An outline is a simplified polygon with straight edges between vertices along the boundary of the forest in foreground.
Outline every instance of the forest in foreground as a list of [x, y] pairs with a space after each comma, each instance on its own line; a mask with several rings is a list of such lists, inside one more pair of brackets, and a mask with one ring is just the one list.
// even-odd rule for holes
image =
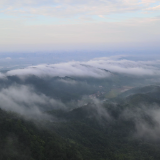
[[144, 159], [146, 160], [159, 159], [160, 157], [159, 124], [159, 119], [158, 115], [160, 110], [159, 106], [160, 104], [160, 99], [158, 95], [160, 94], [160, 87], [151, 85], [141, 88], [132, 89], [123, 93], [116, 97], [102, 102], [100, 101], [93, 101], [79, 107], [70, 110], [56, 109], [45, 111], [49, 116], [55, 119], [37, 120], [27, 120], [22, 116], [12, 111], [8, 111], [0, 110], [0, 126], [1, 130], [0, 135], [0, 143], [1, 147], [0, 154], [1, 159], [16, 160], [24, 159], [29, 160], [49, 160], [53, 159], [60, 160], [112, 160]]
[[84, 62], [74, 62], [46, 65], [30, 66], [26, 68], [7, 70], [3, 70], [0, 75], [0, 159], [3, 160], [64, 160], [160, 160], [160, 154], [160, 87], [158, 69], [159, 64], [146, 61], [113, 60], [106, 58], [102, 58]]

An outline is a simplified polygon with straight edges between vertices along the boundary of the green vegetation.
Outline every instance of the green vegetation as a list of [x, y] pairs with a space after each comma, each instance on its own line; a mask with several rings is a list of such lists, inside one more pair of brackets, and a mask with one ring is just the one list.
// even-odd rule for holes
[[[87, 95], [107, 90], [109, 100], [105, 101], [92, 101], [80, 107], [75, 106], [72, 110], [53, 109], [48, 111], [44, 109], [43, 112], [48, 114], [54, 119], [40, 120], [35, 121], [25, 119], [19, 115], [12, 112], [8, 112], [0, 109], [0, 159], [3, 160], [82, 160], [160, 160], [160, 140], [159, 136], [160, 132], [160, 122], [158, 118], [160, 107], [160, 90], [159, 86], [150, 86], [142, 88], [135, 88], [121, 94], [117, 96], [117, 92], [116, 87], [121, 87], [120, 85], [123, 78], [114, 80], [118, 83], [118, 86], [113, 86], [112, 82], [103, 80], [102, 79], [99, 86], [98, 80], [85, 79], [77, 79], [76, 82], [80, 85], [69, 85], [76, 80], [66, 77], [63, 80], [69, 81], [69, 84], [61, 83], [62, 78], [56, 78], [52, 79], [48, 82], [33, 77], [25, 81], [26, 84], [34, 84], [35, 87], [38, 94], [43, 93], [48, 96], [60, 99], [64, 102], [74, 99], [78, 100], [85, 92]], [[15, 77], [10, 77], [11, 81], [23, 84], [24, 83]], [[5, 87], [4, 83], [1, 87]], [[9, 80], [7, 85], [9, 85], [10, 81]], [[88, 87], [88, 82], [91, 85]]]
[[72, 141], [66, 140], [65, 140], [56, 134], [52, 132], [48, 131], [44, 129], [43, 130], [39, 128], [31, 122], [23, 120], [23, 119], [12, 113], [7, 113], [1, 110], [0, 111], [0, 126], [1, 130], [0, 135], [0, 159], [3, 160], [54, 160], [52, 159], [61, 160], [76, 160], [74, 159], [80, 160], [82, 159], [82, 155], [81, 151], [84, 151], [75, 143], [70, 142]]

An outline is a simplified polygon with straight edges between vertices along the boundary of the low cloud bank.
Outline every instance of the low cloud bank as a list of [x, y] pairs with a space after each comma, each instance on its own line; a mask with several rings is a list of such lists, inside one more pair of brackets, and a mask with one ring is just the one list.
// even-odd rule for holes
[[[98, 58], [85, 62], [76, 62], [74, 61], [65, 63], [53, 64], [48, 65], [44, 64], [35, 66], [30, 66], [26, 68], [22, 69], [18, 69], [9, 71], [0, 75], [0, 79], [6, 78], [6, 80], [8, 76], [16, 76], [24, 79], [30, 76], [34, 76], [42, 78], [50, 77], [48, 78], [57, 77], [69, 77], [96, 78], [100, 79], [105, 78], [109, 79], [113, 75], [119, 74], [137, 77], [148, 77], [160, 76], [160, 70], [159, 72], [160, 65], [160, 61], [138, 61], [128, 60], [123, 57], [101, 57], [103, 58]], [[43, 119], [50, 117], [43, 111], [62, 108], [66, 108], [65, 106], [75, 107], [80, 106], [88, 102], [82, 98], [82, 100], [77, 103], [76, 101], [72, 103], [64, 105], [61, 101], [51, 98], [52, 93], [48, 93], [48, 96], [44, 95], [44, 90], [46, 91], [51, 90], [51, 86], [53, 86], [53, 84], [46, 86], [49, 88], [45, 88], [44, 83], [38, 83], [38, 80], [36, 81], [32, 80], [31, 83], [34, 81], [34, 84], [31, 84], [33, 87], [26, 85], [26, 81], [24, 81], [23, 85], [17, 84], [9, 84], [6, 88], [2, 87], [0, 91], [0, 107], [5, 110], [9, 111], [13, 111], [18, 113], [26, 118], [32, 118], [41, 117]], [[142, 129], [138, 134], [140, 135], [144, 135], [144, 133], [148, 133], [148, 136], [154, 129], [156, 132], [154, 137], [160, 133], [160, 119], [158, 118], [160, 114], [160, 110], [156, 108], [157, 109], [149, 111], [148, 109], [144, 110], [148, 112], [157, 125], [149, 129], [147, 124], [143, 121], [138, 122], [136, 121], [137, 130]], [[61, 79], [56, 80], [68, 85], [69, 86], [66, 90], [70, 92], [71, 88], [70, 85], [75, 85], [84, 86], [89, 88], [87, 83], [84, 81], [83, 83], [71, 78]], [[101, 108], [101, 102], [96, 99], [89, 101], [94, 104], [95, 108], [100, 116], [109, 118], [110, 117], [108, 113], [102, 106]], [[68, 92], [64, 92], [63, 88], [60, 88], [60, 93], [63, 93], [61, 97], [65, 97]], [[136, 111], [132, 111], [131, 116], [135, 115], [140, 117], [140, 112]], [[36, 92], [42, 85], [41, 93]], [[53, 93], [57, 94], [59, 87], [57, 84], [57, 90]], [[102, 86], [97, 85], [98, 89]], [[73, 92], [72, 97], [76, 94]], [[73, 91], [77, 91], [76, 90], [76, 87]], [[49, 80], [47, 83], [51, 83]], [[37, 88], [34, 86], [34, 85], [37, 85]], [[34, 87], [36, 88], [36, 90], [33, 88]]]
[[74, 61], [65, 63], [53, 64], [48, 65], [44, 64], [35, 66], [30, 66], [26, 68], [22, 69], [18, 69], [9, 71], [4, 75], [7, 76], [17, 76], [21, 78], [25, 78], [31, 75], [33, 75], [39, 77], [58, 77], [56, 76], [63, 77], [67, 76], [72, 77], [84, 77], [103, 78], [107, 78], [111, 76], [115, 73], [124, 74], [134, 76], [141, 76], [139, 77], [146, 76], [160, 76], [160, 70], [159, 72], [160, 65], [160, 61], [134, 61], [112, 57], [108, 58], [106, 57], [102, 57], [104, 58], [99, 58], [91, 60], [86, 62], [82, 62]]

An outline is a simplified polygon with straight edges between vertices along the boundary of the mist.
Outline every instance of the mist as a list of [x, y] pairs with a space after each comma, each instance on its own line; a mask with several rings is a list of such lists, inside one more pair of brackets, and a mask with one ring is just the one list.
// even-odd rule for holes
[[22, 117], [23, 115], [25, 119], [39, 119], [44, 120], [51, 119], [48, 114], [45, 113], [45, 111], [55, 109], [61, 109], [61, 108], [65, 109], [65, 105], [61, 102], [52, 98], [48, 97], [43, 94], [40, 94], [35, 91], [32, 87], [25, 85], [20, 85], [16, 84], [5, 88], [1, 89], [0, 93], [1, 105], [0, 105], [2, 109], [3, 109], [10, 112], [15, 112], [21, 115]]
[[[83, 107], [88, 117], [94, 117], [101, 123], [111, 123], [117, 119], [111, 111], [118, 112], [122, 109], [115, 107], [117, 104], [122, 106], [121, 101], [129, 102], [124, 95], [129, 95], [125, 91], [130, 91], [132, 95], [139, 93], [140, 91], [135, 92], [129, 89], [137, 87], [142, 87], [146, 85], [159, 84], [160, 74], [159, 70], [160, 66], [160, 61], [158, 60], [143, 61], [129, 60], [125, 59], [125, 56], [115, 56], [113, 57], [105, 57], [92, 59], [88, 61], [75, 61], [53, 64], [43, 64], [25, 67], [25, 68], [9, 70], [0, 74], [1, 85], [0, 88], [0, 106], [3, 110], [16, 113], [27, 119], [47, 120], [52, 121], [64, 119], [69, 116], [61, 117], [48, 113], [53, 111], [60, 110], [66, 112], [65, 114], [76, 113], [75, 110]], [[159, 116], [159, 110], [157, 106], [149, 109], [147, 107], [136, 107], [136, 109], [125, 109], [119, 113], [123, 118], [130, 119], [134, 121], [137, 137], [143, 137], [147, 134], [148, 137], [153, 137], [153, 139], [158, 137], [160, 125]], [[153, 127], [142, 118], [144, 114], [150, 117], [154, 123]], [[116, 100], [117, 96], [121, 97], [124, 100]]]

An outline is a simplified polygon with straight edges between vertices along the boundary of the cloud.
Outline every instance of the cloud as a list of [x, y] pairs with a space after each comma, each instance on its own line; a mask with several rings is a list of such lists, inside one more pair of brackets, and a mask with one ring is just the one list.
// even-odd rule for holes
[[137, 106], [134, 108], [127, 109], [123, 111], [122, 117], [126, 119], [128, 122], [128, 120], [132, 120], [135, 124], [135, 128], [136, 130], [134, 134], [132, 135], [136, 138], [146, 138], [150, 140], [155, 140], [159, 139], [160, 129], [160, 110], [159, 105], [156, 104], [148, 105], [149, 106], [142, 104], [138, 106]]
[[6, 79], [6, 78], [5, 74], [4, 74], [0, 72], [0, 79]]
[[148, 8], [145, 10], [152, 11], [156, 11], [160, 10], [160, 5], [157, 6]]
[[79, 14], [84, 15], [84, 13], [87, 15], [107, 15], [113, 13], [120, 13], [131, 12], [140, 10], [145, 9], [145, 7], [153, 3], [158, 2], [158, 1], [143, 0], [140, 2], [137, 0], [129, 0], [131, 1], [121, 0], [122, 1], [116, 0], [112, 1], [108, 0], [105, 1], [101, 0], [98, 1], [94, 0], [89, 0], [83, 1], [77, 0], [79, 1], [67, 0], [56, 0], [50, 1], [52, 0], [45, 0], [47, 1], [42, 0], [38, 1], [38, 0], [29, 1], [23, 0], [25, 1], [18, 1], [20, 0], [15, 1], [7, 0], [3, 0], [0, 4], [1, 8], [1, 12], [3, 12], [9, 14], [32, 14], [48, 16], [52, 16], [56, 17], [63, 16], [61, 17], [70, 16], [74, 16]]
[[58, 77], [56, 76], [63, 77], [67, 76], [72, 77], [83, 77], [104, 78], [108, 78], [116, 73], [123, 74], [140, 77], [147, 76], [160, 76], [159, 65], [160, 65], [160, 61], [133, 61], [124, 59], [115, 59], [115, 57], [111, 58], [103, 57], [104, 58], [99, 58], [95, 59], [85, 62], [72, 61], [72, 62], [53, 64], [48, 65], [44, 64], [35, 66], [30, 66], [26, 68], [22, 69], [18, 69], [9, 71], [6, 74], [6, 76], [17, 76], [23, 79], [24, 78], [28, 77], [33, 75], [39, 77]]
[[118, 60], [114, 60], [110, 59], [103, 57], [105, 58], [100, 58], [94, 59], [88, 62], [89, 65], [94, 66], [98, 68], [106, 69], [112, 72], [123, 74], [133, 75], [140, 76], [151, 76], [158, 75], [160, 74], [159, 69], [158, 65], [157, 67], [156, 65], [160, 63], [159, 61], [133, 61], [124, 59]]
[[54, 77], [58, 76], [61, 77], [69, 76], [74, 77], [89, 77], [102, 78], [107, 77], [111, 74], [103, 70], [101, 70], [95, 67], [90, 66], [86, 66], [84, 62], [84, 64], [79, 62], [69, 62], [67, 63], [61, 63], [57, 64], [45, 65], [31, 66], [24, 69], [13, 70], [8, 72], [7, 73], [8, 76], [16, 75], [22, 77], [31, 76], [29, 75], [34, 75], [40, 77], [47, 77], [45, 76]]
[[[152, 15], [147, 18], [147, 14], [144, 15], [144, 11], [152, 7], [155, 2], [157, 6], [159, 1], [142, 0], [144, 1], [132, 0], [129, 1], [125, 0], [97, 0], [78, 1], [68, 0], [48, 0], [18, 1], [4, 0], [0, 2], [0, 12], [3, 16], [0, 20], [0, 44], [2, 44], [1, 51], [5, 48], [5, 50], [15, 51], [15, 48], [20, 48], [25, 51], [29, 49], [33, 51], [35, 46], [37, 49], [42, 50], [41, 47], [45, 48], [45, 51], [49, 49], [53, 50], [57, 48], [57, 44], [61, 44], [59, 48], [64, 48], [64, 44], [66, 45], [70, 44], [74, 47], [77, 44], [82, 44], [79, 48], [85, 44], [95, 46], [95, 45], [103, 44], [107, 48], [113, 44], [122, 46], [121, 42], [128, 47], [128, 42], [130, 45], [143, 43], [147, 46], [155, 43], [159, 44], [159, 20], [153, 17], [158, 15]], [[16, 46], [16, 47], [11, 47], [11, 45]], [[21, 47], [25, 45], [25, 47]]]
[[38, 94], [33, 88], [26, 85], [13, 85], [6, 88], [2, 88], [0, 92], [0, 108], [5, 109], [3, 110], [15, 112], [21, 115], [27, 119], [37, 119], [44, 120], [42, 119], [48, 120], [52, 118], [46, 114], [45, 111], [55, 109], [64, 109], [65, 107], [65, 105], [61, 102], [48, 97], [43, 94]]
[[[78, 110], [81, 111], [79, 112], [84, 111], [84, 114], [80, 115], [84, 118], [94, 118], [99, 122], [100, 122], [101, 125], [106, 125], [104, 124], [106, 121], [105, 122], [102, 120], [106, 120], [108, 121], [112, 119], [112, 118], [108, 112], [103, 106], [103, 102], [100, 100], [96, 98], [89, 98], [88, 96], [84, 96], [79, 100], [77, 101], [79, 102], [73, 101], [69, 102], [68, 105], [68, 107], [69, 105], [71, 109], [70, 111], [72, 114], [72, 110], [74, 115], [74, 111]], [[77, 117], [79, 115], [78, 113]]]
[[11, 60], [11, 57], [6, 57], [6, 60]]

